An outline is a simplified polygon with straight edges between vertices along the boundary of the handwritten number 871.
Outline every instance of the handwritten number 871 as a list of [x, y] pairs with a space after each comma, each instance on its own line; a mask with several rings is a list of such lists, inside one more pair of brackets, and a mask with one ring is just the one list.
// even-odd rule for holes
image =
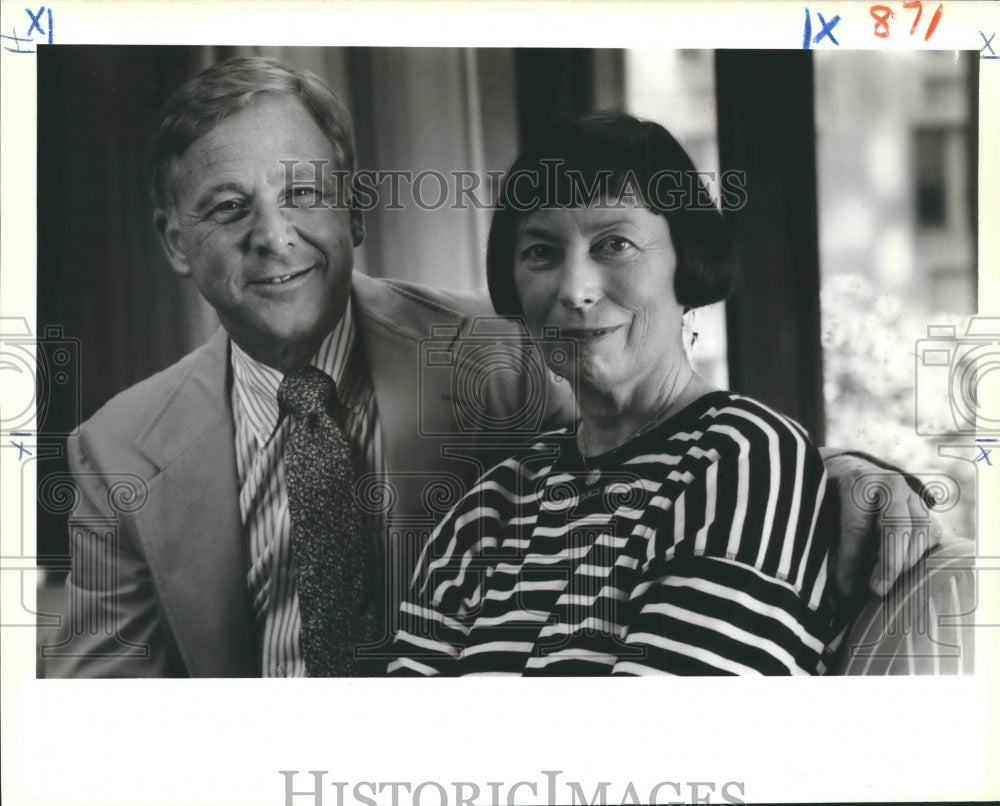
[[[883, 5], [872, 5], [869, 12], [875, 21], [874, 35], [880, 38], [886, 38], [889, 34], [889, 17], [893, 16], [890, 7]], [[922, 15], [922, 0], [904, 0], [903, 7], [907, 9], [916, 9], [916, 14], [910, 30], [911, 37], [916, 31]], [[939, 4], [929, 24], [924, 37], [925, 42], [929, 40], [936, 28], [943, 12], [943, 4]]]

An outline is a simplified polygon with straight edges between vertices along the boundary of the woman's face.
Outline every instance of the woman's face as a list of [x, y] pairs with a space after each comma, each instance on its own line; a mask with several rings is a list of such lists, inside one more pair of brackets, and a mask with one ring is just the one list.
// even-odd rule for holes
[[539, 340], [553, 369], [567, 370], [551, 361], [553, 346], [541, 337], [546, 328], [558, 328], [559, 339], [571, 339], [577, 344], [576, 377], [569, 379], [598, 393], [627, 394], [634, 389], [662, 385], [672, 365], [683, 358], [680, 327], [684, 308], [677, 301], [674, 289], [676, 256], [666, 219], [641, 206], [597, 206], [590, 207], [542, 209], [523, 218], [515, 235], [514, 282], [532, 335]]

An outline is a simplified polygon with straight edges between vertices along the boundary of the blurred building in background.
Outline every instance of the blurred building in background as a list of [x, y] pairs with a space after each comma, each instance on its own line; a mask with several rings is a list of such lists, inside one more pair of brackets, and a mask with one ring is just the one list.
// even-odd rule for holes
[[968, 314], [975, 310], [974, 202], [976, 157], [969, 147], [974, 142], [970, 72], [979, 68], [971, 54], [947, 51], [905, 52], [855, 52], [847, 59], [827, 50], [815, 52], [817, 161], [821, 199], [820, 243], [823, 272], [829, 276], [857, 272], [887, 293], [905, 295], [912, 307]]
[[[974, 54], [954, 52], [855, 52], [846, 60], [831, 52], [815, 52], [817, 147], [825, 393], [828, 444], [858, 446], [909, 469], [949, 473], [970, 495], [975, 490], [974, 450], [963, 459], [938, 452], [958, 426], [949, 410], [949, 395], [960, 393], [921, 371], [919, 341], [927, 338], [929, 325], [954, 325], [959, 339], [977, 306], [976, 220], [977, 165], [976, 62]], [[951, 512], [952, 528], [972, 535], [973, 503], [971, 495]], [[925, 402], [918, 413], [917, 396]]]

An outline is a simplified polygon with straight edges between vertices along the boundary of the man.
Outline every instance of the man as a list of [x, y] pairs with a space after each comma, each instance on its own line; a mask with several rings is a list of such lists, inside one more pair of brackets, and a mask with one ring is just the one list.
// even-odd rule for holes
[[[424, 526], [387, 538], [386, 524], [426, 519], [439, 484], [453, 496], [506, 447], [470, 446], [470, 430], [529, 424], [536, 430], [570, 419], [566, 398], [555, 385], [539, 391], [526, 369], [511, 376], [462, 359], [475, 322], [493, 314], [485, 299], [352, 274], [353, 250], [365, 237], [361, 212], [350, 204], [350, 183], [331, 180], [355, 169], [350, 122], [338, 99], [320, 79], [268, 59], [233, 59], [194, 78], [169, 101], [151, 146], [150, 169], [156, 227], [173, 270], [191, 279], [218, 314], [224, 329], [175, 365], [115, 397], [68, 441], [69, 460], [80, 489], [80, 503], [71, 522], [74, 568], [67, 582], [72, 630], [54, 672], [76, 676], [282, 676], [359, 674], [377, 671], [379, 644], [391, 635], [390, 617]], [[847, 520], [855, 516], [846, 489], [864, 465], [841, 457], [831, 471], [839, 483]], [[839, 568], [850, 568], [864, 553], [865, 520], [844, 536]], [[516, 354], [516, 331], [490, 322], [496, 357]], [[116, 477], [134, 482], [137, 497], [129, 507], [111, 507]], [[351, 650], [367, 644], [376, 663], [366, 668]], [[421, 345], [434, 334], [434, 360], [425, 360]]]

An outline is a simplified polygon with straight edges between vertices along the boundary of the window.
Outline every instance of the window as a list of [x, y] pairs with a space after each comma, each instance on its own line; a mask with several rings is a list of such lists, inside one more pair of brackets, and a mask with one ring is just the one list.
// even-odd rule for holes
[[916, 129], [915, 134], [915, 181], [916, 213], [918, 225], [924, 227], [944, 226], [946, 222], [946, 203], [945, 150], [947, 133], [940, 129]]
[[[861, 448], [915, 472], [949, 473], [967, 490], [976, 489], [971, 463], [943, 458], [937, 451], [942, 440], [918, 434], [916, 397], [936, 408], [942, 432], [949, 428], [948, 390], [916, 388], [922, 377], [915, 371], [917, 342], [928, 337], [928, 325], [957, 325], [956, 332], [965, 333], [964, 317], [974, 312], [976, 283], [970, 185], [976, 181], [969, 160], [970, 128], [976, 124], [970, 109], [970, 63], [963, 57], [927, 52], [858, 52], [851, 54], [815, 51], [818, 198], [825, 400], [828, 444]], [[970, 495], [954, 513], [953, 528], [972, 536], [972, 504]]]

